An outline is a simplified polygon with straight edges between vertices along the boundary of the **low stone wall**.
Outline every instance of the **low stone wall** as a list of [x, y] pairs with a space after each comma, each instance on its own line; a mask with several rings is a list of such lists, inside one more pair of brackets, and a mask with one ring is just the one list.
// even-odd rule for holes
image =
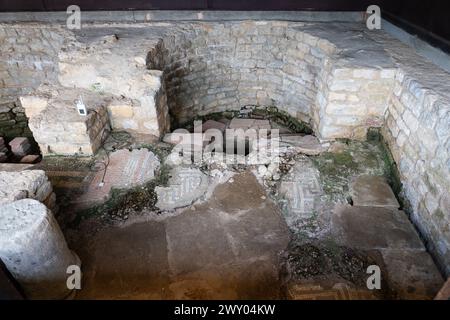
[[386, 113], [386, 125], [383, 129], [383, 133], [398, 167], [403, 185], [402, 193], [407, 202], [408, 210], [411, 214], [411, 218], [417, 227], [426, 238], [429, 249], [438, 257], [443, 270], [450, 275], [450, 129], [450, 101], [404, 73], [399, 71], [396, 78], [394, 93], [389, 101], [389, 107]]

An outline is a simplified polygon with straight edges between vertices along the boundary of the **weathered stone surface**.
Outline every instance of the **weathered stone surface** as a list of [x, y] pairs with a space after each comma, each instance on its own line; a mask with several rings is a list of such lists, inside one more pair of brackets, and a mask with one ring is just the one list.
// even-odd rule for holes
[[63, 299], [71, 293], [66, 284], [67, 278], [66, 269], [72, 265], [81, 265], [78, 257], [70, 251], [59, 227], [50, 210], [36, 200], [24, 199], [0, 205], [0, 223], [1, 227], [0, 234], [0, 257], [8, 269], [24, 290], [27, 297], [31, 299]]
[[209, 185], [209, 180], [207, 176], [199, 170], [190, 168], [177, 167], [171, 171], [171, 177], [169, 180], [168, 187], [156, 187], [155, 189], [158, 198], [157, 207], [163, 210], [171, 210], [176, 208], [188, 206], [205, 194]]
[[390, 289], [394, 290], [397, 299], [408, 300], [416, 300], [433, 299], [443, 284], [443, 279], [435, 264], [428, 253], [423, 251], [409, 250], [382, 250], [383, 259], [389, 275], [389, 283]]
[[368, 207], [354, 207], [343, 205], [337, 205], [332, 216], [332, 232], [337, 242], [352, 248], [371, 249], [396, 249], [425, 251], [425, 248], [420, 239], [413, 226], [403, 211], [384, 208]]
[[[156, 222], [138, 223], [122, 228], [109, 228], [97, 234], [88, 248], [79, 253], [83, 260], [83, 289], [77, 294], [77, 298], [84, 299], [136, 299], [167, 299], [170, 293], [165, 290], [169, 284], [169, 280], [166, 233], [164, 224]], [[132, 243], [133, 250], [129, 250]]]
[[103, 166], [100, 166], [97, 172], [91, 182], [87, 190], [81, 197], [77, 199], [77, 203], [81, 206], [88, 205], [106, 200], [112, 188], [130, 188], [135, 187], [149, 181], [154, 178], [156, 169], [158, 171], [160, 163], [156, 155], [152, 152], [144, 148], [140, 149], [135, 149], [131, 151], [127, 149], [123, 149], [112, 152], [109, 156], [109, 164], [105, 172]]
[[[82, 299], [270, 299], [281, 298], [277, 259], [279, 252], [285, 248], [289, 240], [289, 233], [283, 218], [274, 203], [268, 198], [262, 198], [266, 193], [253, 175], [249, 171], [233, 176], [233, 180], [217, 186], [212, 195], [206, 202], [189, 207], [176, 216], [158, 215], [158, 221], [130, 221], [125, 225], [101, 229], [94, 237], [89, 233], [83, 234], [86, 241], [79, 243], [79, 254], [83, 261], [83, 290], [76, 296]], [[129, 249], [133, 242], [133, 250]]]
[[360, 176], [355, 178], [354, 178], [351, 184], [351, 193], [353, 204], [354, 206], [375, 207], [382, 207], [398, 209], [400, 206], [392, 190], [384, 178], [379, 176]]
[[322, 205], [321, 198], [323, 191], [320, 182], [320, 173], [314, 166], [311, 160], [305, 157], [296, 162], [291, 172], [284, 176], [281, 182], [279, 189], [280, 200], [287, 223], [290, 228], [295, 231], [305, 230], [305, 225], [311, 224], [316, 217], [317, 213], [321, 211]]
[[[53, 193], [52, 187], [50, 182], [44, 171], [40, 170], [24, 170], [26, 171], [12, 172], [0, 171], [0, 204], [7, 203], [22, 199], [29, 198], [34, 199], [41, 202], [45, 202]], [[54, 198], [53, 201], [49, 201], [46, 203], [50, 209], [54, 209]]]

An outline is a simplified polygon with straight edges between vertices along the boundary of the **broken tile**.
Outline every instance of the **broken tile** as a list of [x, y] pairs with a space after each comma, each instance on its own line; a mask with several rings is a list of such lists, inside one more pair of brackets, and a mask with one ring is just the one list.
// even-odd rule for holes
[[11, 150], [11, 151], [14, 155], [18, 157], [22, 157], [26, 155], [31, 149], [31, 145], [28, 138], [22, 137], [19, 137], [15, 138], [11, 141], [9, 143]]
[[206, 193], [209, 183], [208, 177], [198, 169], [176, 167], [171, 173], [171, 177], [168, 183], [168, 187], [156, 187], [155, 190], [158, 200], [156, 206], [162, 210], [171, 210], [176, 208], [188, 206]]
[[163, 142], [173, 144], [185, 144], [187, 145], [192, 144], [199, 145], [203, 145], [203, 135], [199, 133], [190, 133], [172, 132], [174, 133], [169, 133], [164, 136], [163, 138]]
[[281, 135], [281, 142], [290, 144], [291, 146], [295, 147], [298, 151], [307, 155], [317, 155], [323, 152], [327, 151], [327, 147], [324, 145], [322, 145], [317, 137], [310, 135], [292, 134], [287, 135]]
[[355, 206], [384, 207], [398, 209], [400, 206], [392, 190], [384, 178], [379, 176], [361, 176], [354, 178], [351, 184], [351, 194], [354, 207]]
[[331, 227], [333, 235], [337, 242], [352, 248], [371, 249], [405, 249], [426, 250], [413, 226], [403, 211], [386, 208], [368, 207], [354, 207], [346, 205], [336, 205], [332, 218], [332, 223]]

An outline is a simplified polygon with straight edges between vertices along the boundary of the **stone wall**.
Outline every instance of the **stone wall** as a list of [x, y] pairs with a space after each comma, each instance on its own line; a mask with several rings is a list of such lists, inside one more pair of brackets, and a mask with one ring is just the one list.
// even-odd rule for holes
[[389, 101], [389, 106], [386, 112], [386, 124], [383, 128], [383, 134], [389, 146], [394, 159], [397, 164], [403, 185], [402, 193], [412, 220], [425, 238], [428, 247], [434, 254], [446, 274], [450, 274], [450, 100], [439, 92], [425, 84], [419, 79], [401, 70], [396, 75], [394, 92]]
[[[61, 88], [55, 91], [53, 87], [41, 86], [33, 95], [21, 97], [21, 103], [24, 108], [29, 119], [29, 125], [38, 144], [43, 155], [72, 155], [91, 156], [99, 149], [106, 139], [109, 133], [110, 129], [106, 106], [114, 101], [112, 97], [102, 95], [85, 90], [76, 90]], [[87, 115], [83, 116], [79, 115], [75, 108], [75, 101], [82, 95], [83, 101], [87, 107]]]
[[18, 25], [0, 24], [0, 42], [1, 46], [0, 57], [0, 136], [11, 138], [19, 136], [33, 136], [27, 125], [27, 120], [23, 109], [18, 101], [18, 97], [31, 92], [44, 82], [55, 82], [57, 75], [57, 56], [66, 34], [64, 29], [56, 27], [50, 27], [43, 25]]
[[148, 52], [158, 44], [158, 39], [148, 39], [144, 37], [126, 37], [118, 36], [114, 33], [98, 34], [94, 31], [95, 35], [90, 37], [74, 39], [68, 43], [59, 55], [59, 70], [58, 79], [61, 86], [76, 90], [86, 90], [96, 93], [115, 97], [114, 102], [107, 106], [109, 115], [113, 129], [130, 131], [130, 133], [154, 135], [158, 137], [169, 130], [168, 110], [164, 85], [162, 78], [162, 72], [158, 70], [147, 70], [146, 65], [146, 57]]

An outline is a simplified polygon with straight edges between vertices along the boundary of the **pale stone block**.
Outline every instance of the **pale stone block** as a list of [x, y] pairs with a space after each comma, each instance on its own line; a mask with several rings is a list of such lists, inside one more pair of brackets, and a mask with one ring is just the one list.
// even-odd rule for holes
[[112, 119], [117, 120], [121, 118], [132, 118], [134, 114], [132, 105], [109, 105], [108, 107], [108, 111], [109, 111], [112, 118]]
[[377, 70], [369, 69], [358, 69], [353, 71], [353, 77], [357, 78], [370, 79], [375, 79], [377, 76], [378, 71]]

